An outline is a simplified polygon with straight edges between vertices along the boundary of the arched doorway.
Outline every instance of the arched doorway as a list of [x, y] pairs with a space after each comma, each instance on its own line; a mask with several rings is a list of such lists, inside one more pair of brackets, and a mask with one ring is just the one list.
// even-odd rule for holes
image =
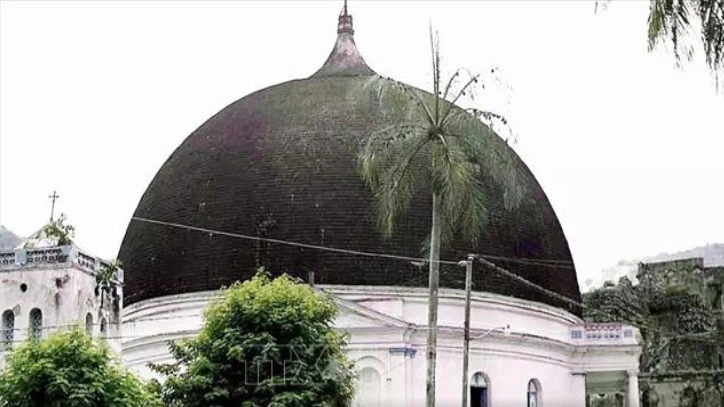
[[536, 379], [531, 379], [528, 384], [527, 397], [527, 407], [540, 407], [541, 403], [540, 404], [541, 396], [541, 387], [539, 381]]
[[381, 405], [381, 377], [377, 370], [371, 367], [365, 367], [360, 371], [358, 379], [357, 393], [354, 405], [360, 407], [376, 407]]
[[490, 407], [490, 382], [487, 376], [483, 372], [478, 372], [474, 374], [470, 383], [470, 400], [471, 402], [470, 407]]
[[86, 328], [86, 333], [91, 336], [93, 335], [93, 317], [91, 313], [88, 313], [86, 316], [86, 322], [85, 320]]

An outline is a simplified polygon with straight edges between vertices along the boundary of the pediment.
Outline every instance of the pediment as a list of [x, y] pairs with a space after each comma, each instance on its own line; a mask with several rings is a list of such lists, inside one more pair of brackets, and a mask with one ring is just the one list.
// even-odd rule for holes
[[354, 302], [335, 297], [335, 301], [339, 309], [339, 314], [335, 322], [335, 326], [340, 329], [363, 328], [408, 328], [411, 324], [403, 320], [388, 315]]

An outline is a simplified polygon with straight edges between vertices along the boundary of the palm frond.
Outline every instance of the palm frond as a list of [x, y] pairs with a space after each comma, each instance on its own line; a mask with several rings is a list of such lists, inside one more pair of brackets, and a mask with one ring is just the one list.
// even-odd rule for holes
[[[385, 89], [388, 97], [393, 95], [389, 94], [395, 92], [397, 94], [393, 96], [399, 97], [402, 95], [406, 96], [405, 100], [414, 102], [413, 104], [422, 112], [427, 123], [430, 126], [434, 125], [435, 121], [435, 115], [423, 98], [417, 91], [401, 82], [391, 79], [390, 79], [380, 87], [380, 99]], [[403, 105], [398, 108], [405, 108]]]
[[419, 123], [421, 120], [430, 123], [433, 121], [433, 114], [428, 104], [424, 102], [422, 95], [414, 89], [403, 83], [388, 77], [375, 76], [365, 82], [363, 88], [366, 92], [375, 91], [382, 113], [392, 112], [396, 115], [400, 113], [406, 113], [406, 117], [401, 120], [407, 123]]
[[413, 123], [402, 123], [389, 126], [373, 132], [371, 134], [364, 143], [364, 152], [368, 151], [374, 153], [383, 151], [389, 148], [390, 145], [398, 142], [402, 139], [404, 139], [417, 132], [423, 132], [427, 131], [427, 128]]
[[[719, 89], [719, 76], [724, 70], [724, 0], [649, 0], [650, 4], [647, 28], [647, 39], [649, 51], [653, 50], [663, 43], [670, 43], [677, 66], [681, 66], [682, 60], [691, 61], [694, 55], [694, 48], [691, 42], [691, 27], [699, 24], [693, 24], [692, 18], [697, 18], [701, 24], [699, 36], [704, 49], [706, 63], [714, 77], [717, 90]], [[595, 13], [606, 8], [612, 0], [596, 0], [595, 7]], [[692, 17], [692, 11], [696, 12]]]
[[443, 225], [442, 234], [446, 237], [445, 241], [449, 241], [456, 232], [462, 232], [467, 239], [473, 242], [478, 241], [482, 228], [485, 214], [484, 197], [484, 192], [478, 181], [480, 174], [480, 166], [472, 161], [456, 137], [447, 136], [445, 144], [440, 143], [435, 147], [433, 155], [433, 184], [442, 200], [441, 205]]
[[425, 129], [415, 126], [401, 125], [397, 132], [387, 131], [396, 135], [392, 137], [370, 137], [361, 152], [359, 157], [360, 169], [363, 179], [375, 196], [375, 201], [378, 226], [386, 236], [390, 236], [394, 231], [398, 219], [406, 210], [415, 191], [418, 177], [412, 167], [419, 163], [422, 151], [429, 140]]
[[[409, 122], [386, 127], [372, 133], [364, 144], [359, 156], [360, 171], [365, 182], [374, 195], [378, 225], [384, 235], [389, 236], [394, 232], [396, 223], [409, 206], [419, 184], [428, 183], [440, 201], [439, 213], [441, 221], [440, 240], [443, 246], [450, 243], [457, 234], [461, 234], [474, 243], [480, 238], [486, 217], [485, 194], [494, 191], [486, 191], [481, 181], [489, 171], [494, 181], [500, 184], [507, 208], [512, 209], [519, 202], [522, 190], [518, 183], [515, 156], [489, 127], [496, 121], [507, 127], [508, 123], [504, 116], [479, 110], [465, 111], [455, 105], [464, 96], [470, 96], [475, 85], [482, 86], [479, 75], [472, 75], [465, 81], [460, 80], [461, 70], [456, 71], [446, 82], [441, 93], [441, 62], [438, 36], [430, 28], [433, 75], [433, 96], [424, 95], [397, 81], [385, 80], [379, 84], [396, 97], [406, 95], [414, 112], [409, 111], [409, 106], [404, 108], [411, 118]], [[380, 104], [384, 91], [380, 88]], [[429, 238], [423, 246], [429, 248]]]
[[663, 39], [670, 39], [677, 64], [681, 62], [682, 57], [687, 60], [691, 60], [693, 53], [693, 48], [686, 38], [691, 25], [689, 0], [651, 0], [650, 10], [648, 22], [648, 36], [649, 50], [653, 50]]
[[468, 156], [468, 160], [479, 165], [482, 172], [490, 174], [494, 182], [502, 189], [505, 207], [508, 211], [517, 207], [526, 191], [519, 177], [515, 154], [512, 150], [506, 148], [504, 143], [487, 124], [478, 120], [473, 116], [463, 112], [455, 115], [453, 120], [449, 121], [447, 128], [449, 136], [454, 138]]
[[406, 86], [402, 87], [414, 97], [418, 104], [422, 108], [426, 115], [427, 120], [429, 125], [433, 125], [436, 123], [437, 111], [434, 115], [430, 110], [427, 105], [423, 100], [421, 96], [415, 90], [411, 89]]
[[444, 126], [445, 122], [449, 115], [452, 109], [461, 97], [465, 95], [468, 90], [472, 85], [478, 81], [479, 75], [473, 75], [457, 93], [453, 100], [449, 102], [443, 114], [440, 119], [440, 123], [441, 127]]
[[434, 108], [434, 117], [433, 124], [439, 124], [440, 102], [440, 75], [441, 77], [440, 59], [439, 36], [437, 32], [433, 35], [432, 27], [430, 24], [430, 37], [431, 49], [433, 64], [433, 78]]
[[[473, 116], [487, 126], [494, 133], [500, 135], [501, 133], [506, 137], [502, 139], [507, 143], [517, 143], [517, 135], [510, 124], [506, 116], [493, 112], [476, 109], [466, 109], [465, 112]], [[460, 118], [465, 119], [464, 114], [457, 117]]]
[[703, 41], [706, 60], [707, 64], [715, 74], [718, 87], [718, 73], [724, 70], [724, 1], [718, 0], [698, 0], [697, 5], [697, 13], [701, 20], [702, 29], [701, 36]]
[[460, 69], [457, 69], [451, 76], [445, 88], [445, 90], [442, 97], [446, 101], [452, 88], [454, 87], [458, 80], [460, 75]]
[[662, 36], [668, 32], [667, 23], [667, 17], [665, 9], [665, 2], [671, 0], [650, 0], [650, 8], [648, 20], [648, 35], [649, 49], [651, 50], [655, 48]]

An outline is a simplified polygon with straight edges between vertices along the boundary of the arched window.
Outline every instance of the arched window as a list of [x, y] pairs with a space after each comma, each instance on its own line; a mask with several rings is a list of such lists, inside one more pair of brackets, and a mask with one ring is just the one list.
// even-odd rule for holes
[[470, 386], [470, 393], [471, 407], [490, 407], [490, 382], [485, 374], [481, 372], [478, 372], [473, 375]]
[[107, 337], [107, 323], [105, 317], [102, 317], [100, 321], [100, 332], [102, 337]]
[[87, 313], [85, 323], [85, 328], [88, 335], [92, 336], [93, 334], [93, 317], [91, 313]]
[[382, 391], [381, 384], [381, 376], [375, 368], [369, 367], [364, 367], [359, 373], [357, 393], [355, 400], [354, 406], [365, 407], [377, 407], [381, 405], [380, 395]]
[[30, 339], [40, 339], [42, 336], [42, 312], [39, 308], [35, 308], [30, 311], [29, 319]]
[[527, 397], [527, 407], [540, 407], [540, 385], [537, 379], [531, 379], [528, 384]]
[[15, 321], [15, 317], [14, 312], [10, 310], [5, 310], [2, 315], [2, 341], [4, 344], [4, 348], [8, 348], [11, 347], [14, 341]]

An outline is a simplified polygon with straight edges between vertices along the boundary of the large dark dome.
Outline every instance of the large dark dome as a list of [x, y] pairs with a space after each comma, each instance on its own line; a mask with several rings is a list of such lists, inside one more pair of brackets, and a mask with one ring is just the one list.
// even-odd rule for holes
[[[216, 114], [188, 137], [167, 160], [145, 192], [135, 212], [136, 217], [234, 233], [347, 249], [419, 257], [423, 241], [429, 233], [431, 201], [429, 191], [419, 191], [394, 236], [385, 239], [376, 228], [373, 198], [359, 176], [356, 159], [361, 142], [373, 131], [403, 120], [407, 109], [392, 108], [380, 91], [386, 81], [371, 70], [358, 53], [352, 37], [351, 16], [341, 15], [336, 47], [323, 67], [308, 79], [291, 81], [265, 89], [240, 99]], [[131, 220], [118, 255], [125, 269], [125, 304], [161, 296], [215, 289], [253, 275], [259, 264], [275, 274], [285, 272], [305, 278], [312, 269], [318, 284], [406, 286], [427, 287], [427, 269], [408, 261], [368, 257], [245, 240], [224, 235]], [[531, 281], [564, 296], [580, 301], [580, 294], [568, 244], [548, 199], [527, 167], [499, 137], [480, 124], [480, 133], [501, 153], [514, 157], [514, 168], [526, 191], [518, 208], [506, 211], [496, 174], [486, 170], [481, 180], [487, 191], [488, 214], [481, 243], [475, 248], [462, 241], [453, 242], [441, 258], [458, 261], [471, 251], [506, 258], [494, 262]], [[477, 266], [473, 288], [550, 304], [579, 314], [579, 310], [517, 282]], [[464, 288], [464, 268], [444, 264], [441, 271], [442, 287]]]

